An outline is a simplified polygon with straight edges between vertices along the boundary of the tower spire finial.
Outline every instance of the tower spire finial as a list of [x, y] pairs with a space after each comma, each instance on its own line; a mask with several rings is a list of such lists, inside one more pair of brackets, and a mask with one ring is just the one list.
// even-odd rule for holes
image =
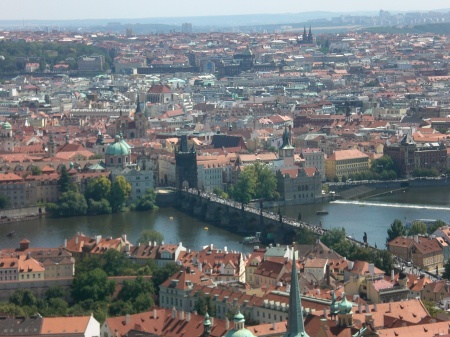
[[295, 252], [296, 251], [292, 250], [293, 255], [292, 264], [291, 282], [289, 302], [289, 306], [288, 321], [287, 330], [283, 337], [309, 337], [305, 330], [303, 318], [303, 310], [301, 302], [300, 293], [300, 289], [298, 279], [296, 261], [295, 256]]

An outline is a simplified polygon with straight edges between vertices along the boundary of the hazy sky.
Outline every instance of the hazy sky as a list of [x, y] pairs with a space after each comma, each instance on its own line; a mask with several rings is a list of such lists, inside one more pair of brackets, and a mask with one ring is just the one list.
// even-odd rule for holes
[[399, 10], [403, 11], [426, 10], [449, 8], [450, 4], [448, 0], [430, 0], [426, 1], [410, 0], [218, 0], [107, 0], [78, 0], [74, 1], [62, 0], [0, 0], [0, 20], [30, 20], [34, 19], [51, 20], [78, 19], [146, 18], [155, 17], [201, 16], [239, 14], [282, 13], [295, 13], [309, 11], [343, 11], [347, 12], [373, 10]]

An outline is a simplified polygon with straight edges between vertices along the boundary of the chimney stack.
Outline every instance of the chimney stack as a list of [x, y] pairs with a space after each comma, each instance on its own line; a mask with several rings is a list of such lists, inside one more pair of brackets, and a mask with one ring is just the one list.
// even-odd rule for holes
[[181, 310], [179, 316], [180, 320], [184, 320], [185, 318], [185, 314], [183, 310]]
[[125, 322], [126, 324], [130, 324], [131, 322], [131, 318], [130, 314], [126, 314], [125, 317]]
[[67, 239], [64, 239], [64, 248], [67, 248]]
[[391, 270], [391, 281], [394, 281], [395, 277], [395, 273], [394, 270]]
[[188, 312], [186, 314], [186, 321], [189, 322], [190, 322], [191, 318], [191, 314], [192, 313]]
[[159, 318], [157, 316], [157, 310], [155, 307], [153, 310], [153, 318], [155, 319]]
[[[228, 331], [230, 328], [230, 322], [227, 316], [225, 319], [225, 329]], [[450, 327], [449, 328], [450, 330]]]
[[362, 312], [362, 304], [360, 301], [358, 304], [358, 313], [361, 314]]

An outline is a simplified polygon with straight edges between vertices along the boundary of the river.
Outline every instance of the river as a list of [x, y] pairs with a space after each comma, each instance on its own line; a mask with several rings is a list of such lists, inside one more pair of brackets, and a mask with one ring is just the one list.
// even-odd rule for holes
[[[153, 229], [164, 234], [164, 243], [175, 243], [182, 242], [185, 247], [197, 250], [204, 246], [212, 243], [220, 249], [227, 245], [228, 250], [251, 251], [252, 247], [246, 246], [239, 243], [242, 237], [234, 233], [229, 232], [210, 224], [204, 223], [172, 208], [161, 208], [155, 211], [143, 212], [132, 212], [109, 215], [56, 219], [43, 217], [39, 219], [14, 223], [2, 224], [0, 230], [0, 248], [7, 248], [18, 247], [20, 240], [25, 238], [30, 240], [30, 247], [56, 247], [62, 245], [65, 239], [73, 237], [78, 231], [88, 235], [99, 235], [117, 237], [126, 233], [129, 241], [135, 243], [141, 232], [147, 229]], [[281, 209], [282, 214], [296, 218], [300, 212], [304, 221], [314, 224], [321, 222], [324, 228], [345, 227], [348, 236], [349, 234], [362, 242], [363, 233], [367, 232], [368, 240], [371, 245], [377, 244], [380, 248], [384, 246], [387, 229], [394, 219], [408, 220], [421, 219], [440, 219], [450, 223], [450, 189], [446, 187], [438, 188], [434, 187], [409, 189], [404, 192], [395, 192], [360, 201], [348, 201], [340, 200], [332, 203], [285, 207]], [[329, 215], [316, 215], [317, 210], [327, 210]], [[17, 235], [12, 238], [5, 237], [10, 231], [15, 231]]]

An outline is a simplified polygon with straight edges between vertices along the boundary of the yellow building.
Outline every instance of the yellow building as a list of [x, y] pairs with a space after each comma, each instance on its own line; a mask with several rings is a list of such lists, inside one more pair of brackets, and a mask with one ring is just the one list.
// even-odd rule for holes
[[326, 159], [325, 166], [325, 172], [327, 179], [331, 180], [335, 177], [338, 177], [340, 179], [344, 176], [348, 178], [350, 175], [360, 173], [369, 170], [369, 156], [359, 150], [353, 149], [351, 150], [343, 150], [335, 151], [331, 156]]

